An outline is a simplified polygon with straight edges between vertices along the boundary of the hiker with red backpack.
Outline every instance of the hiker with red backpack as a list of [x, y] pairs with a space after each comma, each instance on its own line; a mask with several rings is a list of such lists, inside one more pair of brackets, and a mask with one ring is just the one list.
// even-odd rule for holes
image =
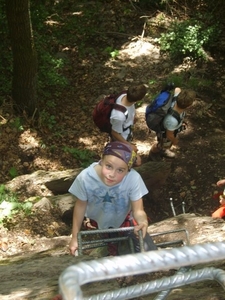
[[[133, 128], [135, 121], [135, 103], [143, 99], [146, 94], [147, 90], [144, 84], [138, 85], [132, 85], [126, 90], [116, 95], [109, 95], [100, 101], [95, 107], [93, 111], [93, 120], [95, 124], [100, 130], [101, 132], [105, 132], [109, 134], [111, 141], [119, 141], [127, 144], [131, 146], [133, 150], [137, 153], [139, 148], [133, 143]], [[135, 164], [136, 167], [141, 164], [141, 157], [137, 154], [137, 158]]]
[[[132, 143], [133, 137], [133, 128], [135, 121], [135, 103], [143, 99], [146, 94], [147, 90], [145, 84], [135, 85], [129, 87], [126, 93], [121, 95], [117, 98], [116, 103], [125, 106], [128, 112], [128, 116], [127, 118], [119, 111], [115, 109], [112, 110], [110, 118], [110, 122], [112, 126], [111, 135], [111, 141], [119, 141], [124, 142], [130, 144], [133, 150], [137, 153], [138, 150], [135, 144]], [[136, 165], [141, 165], [141, 159], [138, 155], [137, 158]]]
[[[134, 226], [134, 232], [129, 235], [134, 240], [134, 248], [137, 253], [140, 249], [139, 240], [137, 236], [139, 229], [143, 234], [145, 251], [158, 249], [147, 232], [148, 226], [148, 219], [143, 207], [143, 202], [142, 197], [148, 193], [148, 191], [139, 173], [135, 170], [132, 167], [136, 159], [136, 153], [128, 143], [115, 141], [107, 144], [104, 148], [102, 158], [99, 162], [93, 163], [79, 174], [68, 191], [76, 197], [76, 201], [73, 214], [73, 219], [72, 236], [69, 247], [71, 253], [73, 256], [78, 248], [77, 235], [86, 217], [89, 223], [87, 227], [91, 229], [96, 228], [101, 229], [116, 228]], [[118, 255], [117, 249], [109, 245], [108, 250], [110, 255]]]
[[[160, 97], [156, 98], [157, 102], [163, 93], [168, 93], [168, 98], [162, 106], [157, 108], [160, 113], [161, 114], [157, 114], [157, 110], [153, 113], [149, 110], [152, 109], [152, 104], [146, 108], [146, 122], [149, 128], [154, 130], [156, 133], [157, 138], [157, 142], [153, 144], [150, 150], [149, 155], [149, 159], [155, 161], [160, 161], [162, 157], [171, 158], [175, 158], [175, 153], [171, 151], [171, 147], [178, 145], [178, 133], [186, 129], [186, 124], [184, 121], [185, 114], [185, 110], [191, 106], [195, 98], [195, 92], [191, 90], [181, 90], [178, 86], [174, 90], [174, 94], [170, 93], [170, 90], [174, 87], [171, 85], [161, 92]], [[165, 104], [166, 109], [162, 114], [162, 108]], [[157, 126], [154, 124], [154, 127], [152, 128], [152, 123], [156, 122]]]

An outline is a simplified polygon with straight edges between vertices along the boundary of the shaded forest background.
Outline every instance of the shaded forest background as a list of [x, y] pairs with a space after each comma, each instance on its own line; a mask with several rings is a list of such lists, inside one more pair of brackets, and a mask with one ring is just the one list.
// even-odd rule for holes
[[[171, 171], [165, 184], [154, 188], [144, 200], [144, 205], [150, 219], [150, 223], [156, 231], [184, 226], [190, 231], [191, 243], [224, 240], [224, 221], [210, 218], [211, 213], [218, 207], [218, 199], [213, 196], [220, 191], [216, 185], [217, 180], [224, 178], [225, 120], [225, 68], [224, 1], [143, 0], [137, 1], [84, 1], [56, 1], [0, 0], [0, 27], [2, 39], [0, 46], [1, 58], [0, 71], [0, 213], [0, 247], [2, 288], [1, 295], [2, 299], [49, 299], [58, 293], [58, 277], [65, 267], [74, 263], [74, 257], [69, 256], [67, 247], [71, 230], [71, 218], [62, 218], [62, 212], [55, 204], [59, 200], [68, 199], [67, 189], [58, 193], [64, 185], [57, 185], [59, 178], [63, 182], [65, 173], [73, 173], [75, 168], [82, 168], [99, 159], [103, 147], [108, 137], [97, 130], [92, 121], [92, 111], [99, 98], [106, 94], [122, 90], [134, 82], [142, 82], [148, 85], [148, 96], [137, 106], [137, 122], [135, 126], [135, 139], [144, 163], [148, 160], [149, 149], [155, 138], [154, 133], [149, 133], [144, 120], [145, 107], [167, 81], [172, 81], [178, 86], [195, 90], [197, 97], [187, 114], [188, 129], [180, 135], [179, 145], [175, 150], [177, 158], [171, 162]], [[17, 47], [22, 54], [23, 40], [15, 44], [13, 53], [6, 13], [6, 3], [10, 11], [15, 30], [21, 31], [21, 23], [16, 24], [12, 14], [22, 7], [29, 8], [33, 40], [37, 57], [37, 76], [36, 95], [33, 115], [27, 109], [27, 103], [33, 100], [31, 95], [19, 104], [14, 98], [12, 90], [13, 75], [23, 84], [25, 65], [22, 73], [14, 72], [13, 64]], [[223, 299], [217, 284], [207, 284], [195, 287], [184, 299], [191, 299], [197, 294], [200, 299]], [[173, 198], [176, 214], [182, 213], [181, 203], [185, 203], [186, 214], [170, 219], [173, 215], [170, 205], [169, 197]], [[47, 189], [51, 182], [57, 188], [54, 194]], [[7, 190], [6, 186], [14, 187], [17, 193]], [[96, 291], [103, 288], [103, 284], [96, 284]], [[104, 285], [105, 290], [110, 290], [113, 285]], [[17, 94], [15, 84], [14, 95], [23, 95], [28, 92]], [[180, 293], [171, 299], [181, 299]], [[152, 279], [151, 275], [145, 276], [145, 280]], [[139, 278], [134, 278], [134, 282], [139, 282]]]
[[[100, 157], [101, 150], [107, 139], [106, 135], [102, 134], [94, 127], [91, 116], [93, 108], [100, 96], [122, 90], [134, 82], [142, 82], [148, 85], [148, 95], [138, 109], [139, 121], [135, 134], [144, 161], [146, 161], [150, 145], [155, 136], [149, 137], [143, 115], [144, 107], [156, 94], [167, 81], [172, 81], [178, 86], [194, 89], [197, 93], [198, 100], [188, 116], [190, 123], [189, 129], [181, 141], [180, 159], [173, 164], [173, 174], [160, 197], [177, 194], [190, 200], [189, 209], [201, 212], [203, 204], [208, 215], [216, 204], [210, 200], [215, 186], [210, 186], [223, 176], [224, 142], [221, 138], [224, 134], [224, 49], [225, 45], [224, 24], [224, 6], [222, 1], [131, 1], [40, 1], [14, 0], [13, 5], [28, 4], [34, 44], [37, 54], [37, 104], [31, 117], [25, 106], [19, 107], [12, 94], [13, 62], [17, 58], [13, 56], [4, 0], [0, 0], [2, 42], [0, 46], [2, 60], [0, 76], [1, 80], [0, 93], [0, 132], [2, 142], [0, 146], [0, 183], [4, 183], [20, 175], [33, 173], [38, 170], [62, 170], [86, 166]], [[18, 195], [21, 201], [25, 200], [25, 195]], [[150, 50], [147, 55], [143, 52], [150, 46]], [[1, 200], [5, 198], [5, 190], [3, 189]], [[192, 203], [195, 198], [199, 199], [200, 203]], [[163, 217], [169, 214], [165, 207]], [[206, 183], [208, 188], [204, 190]]]

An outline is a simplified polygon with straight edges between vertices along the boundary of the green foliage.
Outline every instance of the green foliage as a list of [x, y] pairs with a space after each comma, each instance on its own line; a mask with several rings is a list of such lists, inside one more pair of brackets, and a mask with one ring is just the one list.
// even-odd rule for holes
[[109, 46], [105, 48], [103, 52], [103, 53], [107, 53], [106, 54], [111, 56], [112, 58], [116, 58], [119, 54], [119, 50], [113, 49], [113, 47]]
[[29, 215], [31, 213], [32, 203], [28, 201], [26, 202], [20, 203], [16, 195], [12, 192], [7, 190], [5, 186], [6, 185], [0, 185], [0, 223], [1, 223], [6, 219], [7, 219], [11, 218], [14, 214], [18, 213], [22, 213], [21, 212], [27, 215]]
[[[39, 67], [38, 72], [38, 93], [45, 103], [46, 99], [54, 97], [54, 95], [68, 86], [69, 82], [67, 78], [63, 74], [63, 70], [69, 63], [66, 56], [58, 57], [51, 51], [53, 47], [52, 39], [55, 39], [54, 35], [49, 38], [49, 32], [46, 34], [47, 27], [45, 22], [53, 8], [49, 5], [49, 12], [45, 6], [40, 3], [35, 3], [31, 2], [31, 18], [34, 36], [34, 42], [38, 55], [38, 63]], [[9, 36], [8, 27], [6, 18], [4, 1], [0, 1], [0, 33], [3, 41], [0, 45], [0, 50], [2, 61], [0, 65], [0, 71], [2, 82], [0, 89], [0, 104], [6, 95], [10, 95], [11, 92], [13, 64]], [[55, 40], [54, 44], [60, 44], [60, 42]]]
[[141, 100], [135, 103], [135, 108], [138, 108], [142, 106], [144, 102], [144, 100]]
[[83, 5], [76, 2], [77, 1], [55, 1], [53, 5], [48, 2], [31, 2], [31, 17], [35, 40], [35, 45], [38, 55], [38, 63], [39, 67], [38, 72], [38, 94], [40, 99], [41, 105], [45, 105], [47, 99], [58, 99], [66, 88], [72, 89], [70, 80], [72, 71], [72, 77], [76, 72], [76, 65], [71, 64], [70, 58], [71, 52], [77, 59], [90, 55], [96, 55], [97, 51], [93, 46], [91, 41], [96, 40], [96, 31], [99, 31], [99, 27], [96, 23], [101, 22], [100, 18], [96, 21], [96, 16], [101, 8], [101, 4], [98, 0], [93, 4], [87, 5]]
[[185, 82], [184, 75], [186, 74], [180, 73], [178, 74], [172, 74], [168, 76], [166, 82], [163, 84], [166, 85], [168, 83], [174, 83], [174, 86], [177, 87], [183, 87], [185, 86]]
[[194, 89], [196, 89], [198, 87], [208, 87], [213, 86], [213, 80], [201, 78], [200, 80], [199, 77], [194, 77], [194, 76], [190, 78], [189, 81], [189, 86], [193, 88]]
[[56, 121], [55, 116], [50, 114], [48, 111], [44, 110], [40, 113], [39, 123], [40, 127], [45, 126], [49, 127], [47, 128], [51, 130], [55, 127], [56, 124]]
[[12, 179], [13, 178], [14, 178], [18, 176], [18, 172], [16, 168], [14, 166], [10, 168], [9, 173]]
[[150, 85], [154, 85], [157, 81], [154, 79], [150, 79], [152, 80], [149, 80], [148, 84]]
[[24, 129], [22, 123], [22, 119], [18, 117], [16, 117], [10, 124], [12, 125], [10, 126], [14, 128], [18, 131], [23, 131]]
[[186, 73], [184, 71], [182, 74], [182, 72], [178, 74], [172, 74], [168, 76], [167, 81], [168, 82], [173, 82], [176, 87], [179, 87], [190, 88], [194, 90], [195, 90], [200, 87], [206, 87], [212, 85], [212, 80], [211, 82], [208, 78], [207, 80], [203, 78], [196, 77], [194, 74], [190, 76], [190, 77], [187, 82], [187, 80], [185, 77]]
[[[116, 58], [119, 53], [119, 47], [122, 43], [122, 34], [119, 39], [115, 38], [109, 39], [105, 20], [106, 16], [100, 12], [106, 2], [102, 0], [90, 1], [78, 1], [68, 0], [66, 1], [30, 1], [30, 9], [32, 25], [34, 37], [34, 43], [38, 56], [38, 92], [39, 106], [45, 108], [42, 118], [49, 128], [53, 128], [55, 121], [54, 115], [51, 108], [57, 104], [57, 99], [62, 99], [62, 94], [67, 87], [71, 90], [76, 88], [71, 82], [73, 76], [76, 76], [77, 66], [81, 59], [85, 64], [89, 64], [89, 57], [94, 56], [98, 56], [98, 52], [105, 53], [107, 57]], [[219, 30], [215, 24], [215, 18], [213, 14], [216, 10], [221, 12], [222, 0], [215, 2], [209, 1], [203, 1], [204, 11], [204, 16], [198, 16], [198, 20], [204, 20], [203, 22], [194, 20], [181, 23], [174, 23], [171, 29], [160, 38], [161, 50], [170, 52], [172, 57], [183, 57], [189, 55], [193, 57], [203, 57], [207, 48], [215, 37], [218, 37]], [[0, 87], [0, 106], [6, 95], [10, 95], [11, 91], [12, 77], [12, 56], [5, 10], [5, 1], [0, 1], [0, 30], [2, 43], [0, 45], [0, 49], [2, 61], [0, 68], [2, 83]], [[169, 9], [175, 6], [174, 0], [134, 0], [130, 1], [118, 1], [125, 4], [122, 7], [125, 18], [134, 16], [134, 7], [138, 7], [139, 10], [154, 9], [171, 11]], [[121, 9], [121, 5], [116, 5], [116, 1], [113, 9], [107, 16], [110, 22], [114, 23], [114, 31], [120, 33], [128, 33], [131, 31], [125, 28], [126, 22], [117, 18], [117, 9]], [[192, 1], [186, 4], [188, 12], [188, 5], [193, 6], [191, 10], [193, 12], [199, 1]], [[14, 125], [20, 130], [22, 130], [19, 123]], [[207, 14], [207, 7], [210, 7], [209, 14]], [[134, 18], [134, 22], [137, 22], [137, 18]], [[49, 105], [50, 101], [53, 106]], [[72, 55], [73, 60], [70, 59]]]
[[64, 151], [71, 154], [73, 157], [79, 161], [81, 167], [85, 167], [84, 168], [88, 166], [93, 162], [94, 162], [94, 158], [96, 155], [95, 153], [87, 149], [83, 149], [83, 150], [75, 148], [64, 147]]
[[[58, 58], [52, 57], [51, 53], [44, 52], [43, 49], [39, 57], [39, 86], [38, 84], [39, 90], [39, 94], [43, 94], [46, 98], [50, 98], [50, 96], [55, 95], [56, 95], [56, 91], [54, 91], [54, 87], [57, 87], [58, 92], [59, 91], [64, 88], [68, 86], [69, 82], [67, 78], [66, 77], [62, 75], [63, 71], [64, 68], [67, 63], [67, 59]], [[48, 88], [48, 91], [45, 89], [47, 84]]]
[[205, 48], [217, 38], [218, 38], [219, 34], [218, 24], [209, 25], [208, 27], [202, 22], [195, 19], [191, 19], [180, 23], [176, 22], [173, 23], [167, 33], [162, 33], [159, 40], [161, 51], [169, 52], [170, 56], [175, 59], [181, 59], [188, 56], [193, 59], [203, 58], [204, 60], [206, 57]]
[[119, 54], [119, 50], [115, 50], [111, 52], [110, 53], [110, 54], [112, 58], [116, 58]]

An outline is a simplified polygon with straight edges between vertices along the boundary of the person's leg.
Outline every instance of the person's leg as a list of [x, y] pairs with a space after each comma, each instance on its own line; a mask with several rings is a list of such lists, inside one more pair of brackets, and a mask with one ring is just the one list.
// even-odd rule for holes
[[175, 158], [175, 153], [172, 151], [171, 150], [172, 142], [171, 141], [167, 139], [165, 135], [163, 135], [162, 146], [160, 151], [160, 155], [163, 157], [168, 158]]
[[170, 150], [170, 149], [172, 145], [171, 141], [166, 138], [166, 133], [164, 132], [158, 132], [157, 135], [157, 142], [153, 144], [150, 150], [149, 155], [149, 159], [153, 160], [154, 161], [160, 161], [162, 157], [169, 158], [175, 158], [175, 153]]
[[162, 158], [160, 153], [162, 148], [162, 144], [163, 140], [162, 139], [162, 135], [161, 131], [157, 131], [159, 132], [156, 132], [157, 138], [157, 142], [154, 143], [151, 147], [149, 153], [148, 159], [154, 161], [161, 161], [162, 159]]

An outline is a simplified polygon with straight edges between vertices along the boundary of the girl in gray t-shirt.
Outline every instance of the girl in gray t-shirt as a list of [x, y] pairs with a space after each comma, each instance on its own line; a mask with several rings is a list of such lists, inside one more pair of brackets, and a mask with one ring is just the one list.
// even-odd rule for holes
[[134, 226], [134, 234], [131, 236], [134, 241], [136, 252], [140, 248], [137, 242], [137, 235], [139, 230], [142, 230], [146, 250], [155, 250], [156, 247], [147, 232], [148, 224], [147, 216], [143, 208], [143, 202], [142, 197], [148, 193], [148, 191], [139, 173], [132, 168], [136, 158], [136, 154], [129, 145], [121, 142], [110, 142], [104, 149], [102, 159], [97, 163], [92, 164], [78, 175], [69, 189], [70, 193], [77, 197], [74, 209], [73, 218], [72, 238], [70, 244], [70, 251], [73, 255], [78, 248], [77, 235], [80, 230], [84, 217], [87, 217], [93, 225], [100, 229], [117, 228], [124, 227], [124, 221], [130, 216], [130, 226]]

